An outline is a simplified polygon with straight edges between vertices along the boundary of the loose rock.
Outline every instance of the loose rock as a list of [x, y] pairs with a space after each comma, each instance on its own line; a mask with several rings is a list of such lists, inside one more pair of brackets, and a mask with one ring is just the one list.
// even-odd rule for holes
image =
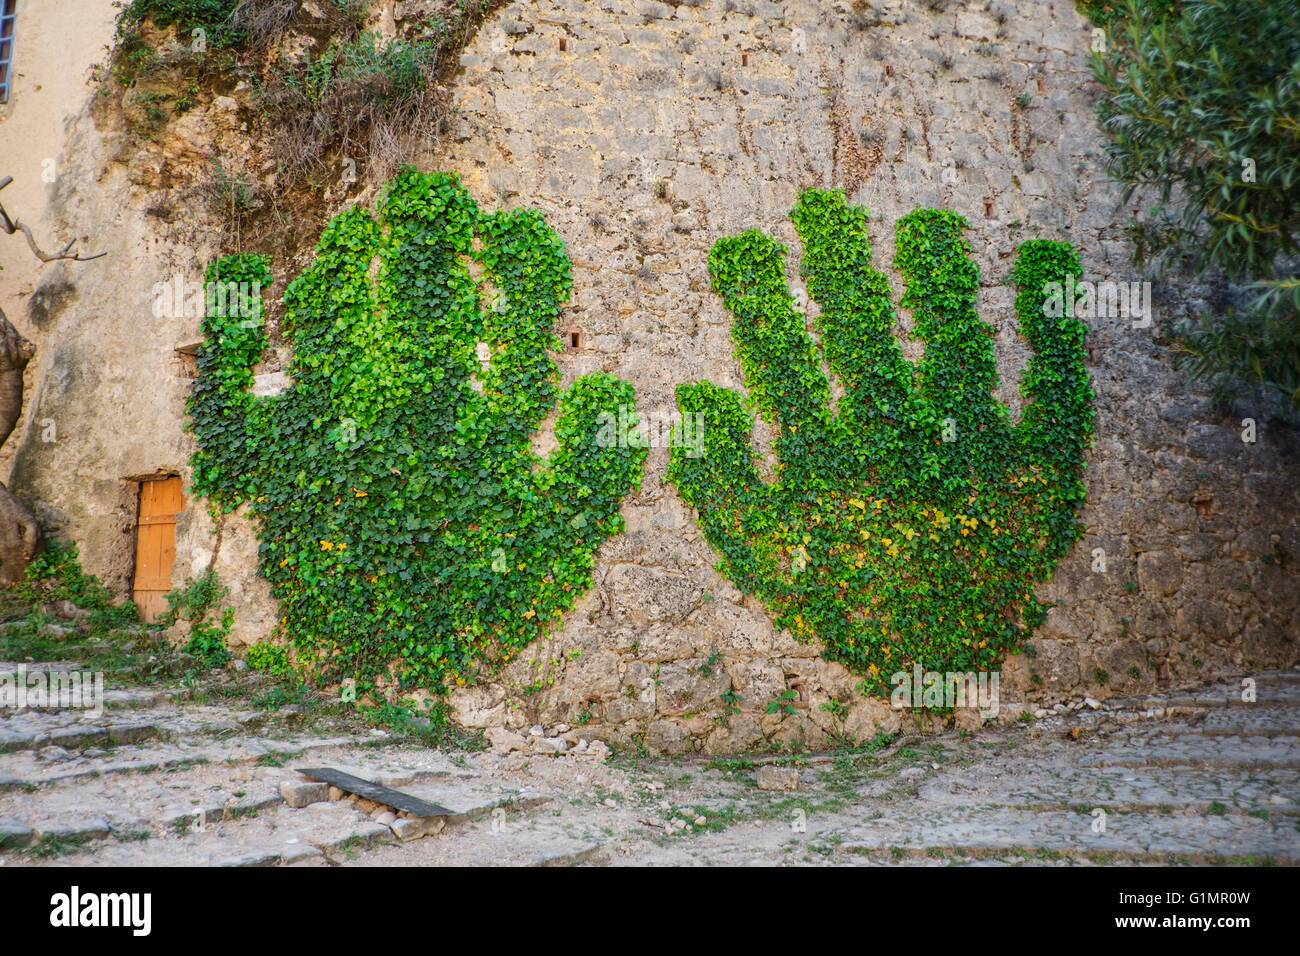
[[329, 800], [329, 784], [314, 782], [284, 781], [280, 784], [280, 792], [287, 805], [292, 808], [302, 808], [318, 802]]
[[759, 767], [757, 774], [757, 785], [760, 790], [777, 791], [793, 791], [798, 789], [798, 771], [793, 768], [770, 766]]

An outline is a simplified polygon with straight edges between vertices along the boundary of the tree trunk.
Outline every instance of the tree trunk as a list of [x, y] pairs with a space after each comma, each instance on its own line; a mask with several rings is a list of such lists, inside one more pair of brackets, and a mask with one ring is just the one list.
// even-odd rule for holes
[[[39, 525], [32, 511], [0, 483], [0, 583], [11, 584], [21, 580], [27, 567], [41, 547], [41, 537]], [[26, 366], [35, 353], [35, 347], [15, 329], [0, 308], [0, 447], [7, 440], [20, 417], [23, 399], [23, 374]]]

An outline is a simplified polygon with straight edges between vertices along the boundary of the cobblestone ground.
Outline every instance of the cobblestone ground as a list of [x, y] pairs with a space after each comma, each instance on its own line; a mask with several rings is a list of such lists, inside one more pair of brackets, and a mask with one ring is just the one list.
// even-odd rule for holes
[[[0, 865], [342, 865], [803, 864], [868, 865], [1176, 863], [1300, 863], [1300, 670], [1257, 675], [1257, 702], [1244, 703], [1239, 685], [1221, 684], [1149, 698], [1110, 701], [979, 734], [907, 735], [863, 747], [813, 755], [730, 759], [618, 757], [598, 763], [588, 757], [442, 752], [365, 729], [333, 733], [290, 708], [268, 713], [219, 704], [205, 688], [112, 690], [102, 717], [90, 720], [77, 711], [31, 711], [0, 714]], [[427, 820], [397, 819], [384, 807], [345, 797], [291, 808], [297, 767], [331, 766], [438, 803], [455, 815]], [[765, 777], [798, 778], [795, 792], [758, 789], [759, 770]]]

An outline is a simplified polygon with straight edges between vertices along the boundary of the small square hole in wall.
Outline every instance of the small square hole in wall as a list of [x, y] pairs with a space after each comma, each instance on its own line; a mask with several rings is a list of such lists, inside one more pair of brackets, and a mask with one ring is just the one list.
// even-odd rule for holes
[[795, 708], [800, 709], [809, 709], [810, 703], [805, 678], [796, 678], [791, 680], [789, 685], [791, 689], [797, 691], [797, 697], [792, 703]]
[[583, 347], [583, 335], [582, 330], [575, 328], [568, 328], [563, 335], [564, 347], [566, 352], [574, 352], [581, 351]]
[[1200, 517], [1213, 517], [1215, 513], [1214, 510], [1214, 497], [1211, 491], [1202, 487], [1198, 487], [1191, 501], [1196, 513]]
[[193, 343], [186, 345], [179, 346], [174, 349], [175, 360], [173, 364], [174, 373], [180, 378], [191, 379], [196, 379], [198, 374], [197, 365], [197, 351], [201, 343]]

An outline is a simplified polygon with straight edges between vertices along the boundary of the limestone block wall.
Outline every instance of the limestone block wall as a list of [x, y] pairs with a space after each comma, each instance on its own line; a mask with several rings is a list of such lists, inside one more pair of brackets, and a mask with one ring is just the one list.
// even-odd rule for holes
[[[892, 266], [894, 221], [918, 206], [944, 206], [962, 212], [981, 275], [980, 311], [996, 330], [1001, 399], [1016, 409], [1027, 352], [1018, 334], [1007, 277], [1017, 243], [1039, 235], [1075, 241], [1088, 279], [1137, 280], [1122, 229], [1131, 214], [1103, 173], [1086, 60], [1091, 28], [1069, 2], [874, 3], [540, 0], [502, 8], [466, 49], [455, 87], [455, 130], [420, 165], [457, 170], [482, 205], [537, 207], [565, 240], [574, 266], [573, 296], [563, 322], [583, 332], [583, 349], [556, 356], [566, 381], [598, 368], [633, 382], [641, 419], [664, 423], [675, 413], [675, 384], [704, 379], [741, 387], [726, 310], [708, 288], [707, 255], [717, 237], [756, 227], [789, 245], [791, 283], [799, 293], [797, 238], [786, 217], [802, 186], [841, 186], [871, 211], [877, 263], [903, 291]], [[1005, 663], [1001, 717], [1059, 701], [1152, 688], [1294, 662], [1300, 547], [1296, 433], [1249, 404], [1220, 414], [1174, 370], [1158, 329], [1113, 320], [1089, 334], [1098, 419], [1088, 470], [1087, 532], [1039, 595], [1057, 603], [1028, 652]], [[39, 347], [12, 483], [52, 529], [78, 540], [86, 566], [124, 594], [129, 587], [133, 514], [127, 477], [166, 468], [185, 476], [192, 443], [183, 430], [187, 381], [176, 373], [174, 347], [197, 339], [198, 320], [153, 317], [150, 290], [177, 270], [195, 279], [216, 245], [195, 210], [159, 217], [158, 192], [213, 152], [247, 164], [247, 109], [239, 91], [206, 104], [144, 148], [130, 147], [111, 114], [85, 108], [68, 124], [67, 177], [52, 192], [51, 217], [70, 230], [112, 235], [110, 262], [49, 267], [25, 310], [5, 306]], [[532, 647], [493, 682], [454, 693], [457, 715], [469, 726], [583, 725], [587, 734], [659, 751], [730, 751], [768, 745], [821, 745], [899, 726], [901, 714], [856, 692], [857, 677], [774, 628], [763, 608], [721, 578], [690, 510], [663, 480], [668, 449], [651, 448], [642, 487], [624, 503], [627, 532], [604, 544], [590, 589], [551, 639]], [[215, 527], [202, 502], [192, 502], [178, 530], [177, 585], [214, 561], [236, 604], [236, 642], [264, 639], [278, 618], [256, 569], [256, 533], [237, 515]], [[1201, 306], [1209, 290], [1174, 284], [1154, 289], [1158, 318]], [[389, 36], [412, 26], [421, 3], [378, 3], [375, 24]], [[807, 699], [794, 715], [765, 713], [766, 705], [798, 681]], [[59, 442], [41, 442], [40, 421], [59, 421]], [[1241, 441], [1243, 417], [1257, 419], [1256, 442]], [[742, 694], [738, 713], [726, 713], [723, 693]], [[820, 706], [841, 700], [840, 716]]]
[[[1092, 28], [1070, 3], [641, 3], [554, 1], [509, 6], [466, 52], [456, 95], [461, 124], [445, 158], [484, 200], [540, 207], [565, 238], [576, 269], [571, 319], [587, 336], [584, 352], [560, 358], [567, 379], [598, 367], [632, 381], [641, 416], [660, 422], [673, 413], [675, 384], [707, 378], [734, 388], [742, 384], [725, 310], [708, 288], [707, 255], [717, 237], [756, 226], [788, 243], [792, 284], [799, 293], [798, 240], [786, 217], [801, 186], [841, 186], [871, 211], [877, 264], [892, 268], [894, 222], [918, 206], [945, 206], [963, 213], [982, 278], [980, 313], [997, 328], [1001, 399], [1018, 409], [1020, 376], [1029, 353], [1019, 337], [1007, 277], [1017, 243], [1038, 235], [1075, 241], [1088, 279], [1134, 281], [1118, 188], [1104, 177], [1086, 57]], [[1297, 512], [1295, 434], [1261, 419], [1256, 443], [1243, 443], [1238, 416], [1219, 417], [1173, 370], [1157, 329], [1098, 322], [1090, 337], [1099, 422], [1088, 474], [1087, 532], [1039, 595], [1057, 603], [1028, 654], [1009, 659], [1002, 675], [1003, 716], [1085, 694], [1101, 696], [1295, 659]], [[898, 713], [855, 692], [856, 677], [773, 628], [765, 612], [713, 571], [715, 559], [673, 487], [662, 483], [668, 450], [651, 449], [644, 485], [624, 509], [629, 531], [604, 547], [594, 589], [554, 641], [510, 668], [501, 683], [456, 694], [463, 720], [519, 726], [587, 720], [616, 740], [659, 750], [734, 750], [767, 743], [823, 745], [838, 734], [860, 738], [898, 726]], [[810, 705], [793, 716], [765, 714], [765, 705], [802, 677]], [[1155, 307], [1165, 314], [1198, 305], [1199, 288], [1159, 287]], [[727, 718], [720, 696], [728, 688], [744, 695], [741, 712]], [[820, 708], [833, 697], [848, 705], [843, 720]]]

